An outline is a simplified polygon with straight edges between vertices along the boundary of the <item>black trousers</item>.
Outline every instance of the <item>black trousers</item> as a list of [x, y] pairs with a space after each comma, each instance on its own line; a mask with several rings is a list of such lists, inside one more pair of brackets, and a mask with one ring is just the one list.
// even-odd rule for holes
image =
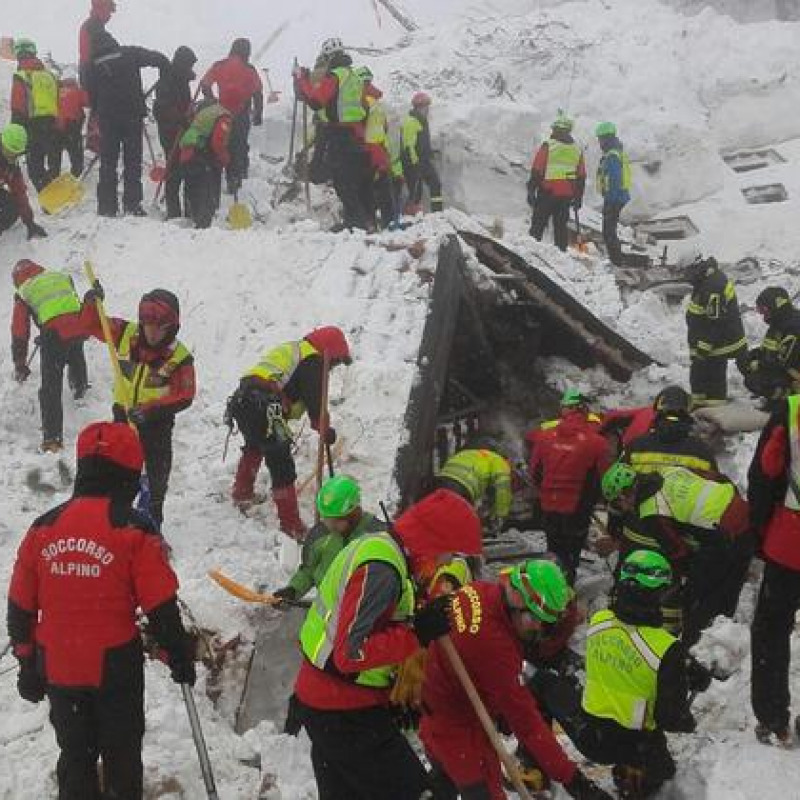
[[57, 132], [56, 169], [57, 174], [61, 173], [63, 152], [67, 152], [70, 162], [70, 173], [78, 179], [82, 174], [84, 169], [84, 154], [83, 121], [71, 122], [64, 130]]
[[394, 186], [391, 176], [388, 174], [380, 174], [375, 178], [374, 185], [374, 194], [376, 207], [380, 215], [381, 229], [385, 229], [398, 217], [399, 213], [397, 199], [395, 195]]
[[232, 193], [240, 188], [243, 180], [248, 177], [249, 167], [249, 136], [251, 125], [250, 113], [247, 109], [233, 117], [230, 132], [229, 142], [230, 162], [226, 170], [227, 189]]
[[441, 180], [435, 167], [430, 160], [421, 161], [419, 164], [413, 165], [406, 159], [404, 163], [404, 171], [408, 187], [408, 201], [415, 205], [421, 205], [423, 188], [426, 184], [429, 192], [431, 212], [442, 211], [443, 204]]
[[572, 201], [568, 198], [555, 197], [539, 189], [533, 209], [530, 230], [530, 235], [539, 241], [543, 240], [544, 231], [552, 218], [554, 241], [557, 247], [563, 251], [567, 251], [568, 241], [568, 234], [567, 225]]
[[574, 583], [580, 561], [581, 552], [585, 545], [588, 535], [590, 512], [581, 509], [571, 514], [565, 514], [550, 512], [542, 512], [542, 526], [546, 536], [548, 550], [557, 556], [570, 584]]
[[602, 233], [606, 248], [609, 260], [616, 266], [622, 266], [622, 250], [620, 241], [618, 235], [618, 230], [619, 218], [622, 210], [622, 206], [605, 203], [603, 207], [602, 218]]
[[163, 506], [167, 492], [173, 457], [172, 437], [175, 417], [171, 415], [163, 419], [141, 425], [138, 429], [145, 458], [145, 467], [150, 493], [150, 512], [160, 528], [163, 519]]
[[117, 172], [120, 153], [123, 159], [123, 208], [128, 212], [141, 206], [143, 198], [142, 171], [143, 147], [143, 122], [141, 118], [124, 119], [110, 118], [101, 116], [99, 122], [101, 139], [99, 180], [97, 189], [98, 213], [102, 215], [116, 215], [118, 211], [117, 184], [118, 177]]
[[167, 200], [168, 216], [180, 216], [180, 203], [178, 197], [180, 182], [185, 180], [185, 192], [187, 204], [187, 213], [193, 220], [196, 228], [209, 228], [220, 205], [221, 181], [221, 169], [201, 156], [197, 156], [174, 171], [176, 177], [171, 189], [173, 193], [172, 200], [168, 195]]
[[727, 397], [727, 371], [728, 359], [723, 357], [709, 357], [707, 358], [692, 358], [690, 365], [690, 383], [691, 393], [695, 401], [725, 401]]
[[15, 201], [8, 191], [4, 189], [0, 189], [0, 233], [1, 233], [11, 228], [15, 222], [19, 219], [19, 215]]
[[168, 219], [182, 217], [182, 211], [180, 197], [180, 188], [184, 180], [181, 168], [178, 162], [178, 154], [174, 151], [176, 142], [181, 133], [181, 128], [170, 122], [158, 121], [158, 128], [159, 140], [164, 153], [165, 163], [167, 170], [164, 182], [164, 193]]
[[26, 158], [28, 177], [38, 192], [59, 175], [57, 134], [55, 126], [55, 117], [43, 117], [27, 121], [25, 125], [28, 135], [28, 144]]
[[644, 785], [645, 795], [654, 792], [661, 784], [675, 775], [676, 767], [668, 748], [665, 734], [662, 730], [638, 731], [624, 728], [612, 720], [603, 719], [587, 714], [581, 706], [581, 687], [570, 679], [545, 670], [538, 670], [528, 684], [546, 714], [559, 722], [570, 739], [585, 757], [597, 763], [629, 766], [644, 770]]
[[767, 559], [751, 631], [751, 654], [752, 662], [751, 697], [753, 710], [758, 721], [776, 732], [785, 730], [789, 723], [790, 692], [789, 687], [790, 639], [794, 626], [796, 613], [800, 606], [800, 571], [789, 569]]
[[426, 771], [386, 708], [375, 707], [365, 709], [333, 711], [304, 710], [304, 724], [312, 744], [311, 758], [318, 789], [319, 800], [418, 800], [427, 787]]
[[64, 368], [68, 369], [68, 382], [75, 392], [86, 389], [88, 382], [87, 367], [84, 355], [83, 340], [79, 339], [65, 342], [55, 332], [45, 328], [40, 335], [40, 357], [41, 383], [39, 395], [43, 440], [63, 440], [63, 410], [62, 401]]
[[[58, 800], [143, 800], [142, 742], [145, 728], [143, 700], [144, 680], [140, 644], [132, 647], [138, 654], [135, 662], [126, 665], [126, 669], [98, 690], [77, 690], [50, 686], [47, 691], [50, 707], [50, 718], [60, 750], [57, 766]], [[97, 768], [98, 758], [102, 759], [104, 792], [100, 791]], [[125, 658], [132, 658], [129, 650]]]
[[347, 128], [330, 126], [327, 133], [328, 153], [328, 162], [335, 190], [343, 206], [343, 222], [346, 227], [368, 228], [370, 218], [370, 210], [364, 206], [364, 186], [366, 181], [371, 181], [371, 172], [367, 155], [361, 147], [353, 132]]

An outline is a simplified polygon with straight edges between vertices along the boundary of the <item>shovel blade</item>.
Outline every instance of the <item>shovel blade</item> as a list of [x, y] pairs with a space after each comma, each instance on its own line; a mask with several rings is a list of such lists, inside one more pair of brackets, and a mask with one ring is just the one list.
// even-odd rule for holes
[[155, 183], [163, 183], [166, 177], [166, 170], [165, 166], [159, 164], [155, 164], [150, 168], [149, 175], [150, 180]]
[[251, 227], [252, 223], [252, 215], [249, 208], [245, 204], [236, 202], [229, 209], [227, 220], [231, 228], [235, 230], [243, 230]]
[[82, 182], [69, 173], [67, 173], [55, 179], [42, 189], [38, 196], [39, 204], [44, 212], [51, 215], [57, 214], [67, 208], [79, 204], [85, 195], [85, 188]]

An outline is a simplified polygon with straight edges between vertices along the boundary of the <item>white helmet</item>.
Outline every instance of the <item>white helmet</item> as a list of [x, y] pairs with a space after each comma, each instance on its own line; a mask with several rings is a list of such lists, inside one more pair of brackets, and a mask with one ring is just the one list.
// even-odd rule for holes
[[335, 53], [344, 51], [344, 45], [341, 39], [333, 37], [335, 38], [330, 38], [324, 41], [320, 49], [320, 55], [322, 56], [329, 57]]

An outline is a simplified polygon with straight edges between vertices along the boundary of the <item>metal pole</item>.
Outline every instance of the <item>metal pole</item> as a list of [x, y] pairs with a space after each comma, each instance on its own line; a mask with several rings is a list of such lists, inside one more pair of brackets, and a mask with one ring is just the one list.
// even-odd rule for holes
[[188, 716], [206, 790], [208, 800], [219, 800], [212, 769], [191, 688], [187, 683], [180, 683], [181, 690], [186, 707]]

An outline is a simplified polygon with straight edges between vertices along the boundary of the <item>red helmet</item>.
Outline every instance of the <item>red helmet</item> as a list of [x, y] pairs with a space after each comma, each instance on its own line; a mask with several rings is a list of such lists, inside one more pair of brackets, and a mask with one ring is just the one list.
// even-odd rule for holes
[[18, 288], [33, 277], [45, 271], [43, 267], [36, 263], [28, 259], [22, 259], [17, 262], [12, 271], [12, 277], [15, 288]]
[[348, 343], [341, 329], [334, 326], [325, 326], [314, 330], [304, 337], [313, 347], [321, 353], [327, 353], [332, 363], [342, 363], [348, 366], [352, 361]]
[[427, 93], [423, 92], [418, 92], [413, 95], [412, 100], [412, 107], [416, 108], [427, 107], [431, 105], [432, 101], [430, 97]]
[[102, 422], [97, 422], [91, 424], [82, 430], [77, 439], [76, 452], [78, 460], [96, 457], [106, 460], [122, 468], [137, 472], [141, 472], [144, 460], [142, 447], [137, 434], [130, 426], [124, 423]]
[[138, 316], [140, 324], [155, 323], [164, 327], [175, 327], [177, 333], [180, 321], [180, 310], [178, 298], [170, 291], [163, 289], [156, 289], [143, 295], [139, 303]]

